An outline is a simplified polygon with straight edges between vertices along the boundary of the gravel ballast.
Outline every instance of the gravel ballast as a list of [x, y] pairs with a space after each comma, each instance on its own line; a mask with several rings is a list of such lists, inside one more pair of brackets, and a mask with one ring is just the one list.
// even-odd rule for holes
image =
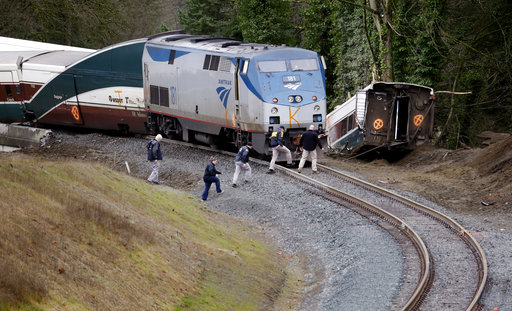
[[[405, 266], [401, 248], [389, 234], [373, 222], [343, 207], [308, 192], [308, 187], [278, 173], [271, 175], [265, 174], [267, 167], [252, 163], [254, 182], [243, 184], [243, 174], [239, 175], [239, 188], [230, 187], [235, 166], [233, 157], [181, 145], [173, 142], [165, 141], [162, 145], [163, 159], [160, 171], [160, 183], [164, 186], [170, 186], [189, 192], [199, 200], [203, 189], [202, 174], [210, 156], [215, 155], [219, 161], [217, 167], [222, 173], [221, 178], [224, 194], [217, 195], [213, 186], [206, 204], [220, 211], [239, 218], [258, 227], [274, 240], [284, 253], [299, 258], [306, 275], [303, 280], [304, 298], [298, 310], [391, 310], [393, 300], [400, 288]], [[488, 256], [490, 282], [496, 286], [489, 286], [484, 294], [483, 301], [488, 308], [500, 307], [499, 310], [507, 310], [505, 306], [512, 306], [511, 286], [503, 288], [504, 284], [510, 284], [512, 248], [509, 233], [498, 230], [490, 230], [467, 215], [454, 215], [440, 207], [411, 193], [400, 193], [428, 206], [445, 212], [472, 232], [481, 232], [476, 237]], [[146, 159], [145, 147], [147, 139], [123, 137], [113, 137], [103, 134], [70, 134], [62, 132], [55, 132], [57, 144], [46, 149], [58, 148], [70, 144], [88, 150], [78, 159], [98, 160], [120, 171], [127, 171], [126, 164], [130, 167], [131, 175], [143, 179], [149, 176], [151, 169]]]

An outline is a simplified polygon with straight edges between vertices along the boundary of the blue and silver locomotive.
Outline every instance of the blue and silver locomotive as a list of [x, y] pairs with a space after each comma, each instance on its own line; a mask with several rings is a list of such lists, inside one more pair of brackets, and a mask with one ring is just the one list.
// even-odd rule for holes
[[313, 123], [318, 130], [323, 130], [326, 115], [325, 62], [317, 53], [305, 49], [261, 44], [245, 43], [230, 39], [197, 36], [181, 33], [171, 33], [153, 37], [147, 41], [143, 54], [143, 84], [144, 88], [149, 130], [188, 141], [196, 141], [214, 145], [222, 143], [231, 143], [238, 147], [249, 141], [253, 143], [254, 149], [261, 154], [269, 154], [271, 150], [268, 143], [269, 136], [282, 125], [286, 128], [286, 144], [292, 148], [297, 144], [297, 137]]

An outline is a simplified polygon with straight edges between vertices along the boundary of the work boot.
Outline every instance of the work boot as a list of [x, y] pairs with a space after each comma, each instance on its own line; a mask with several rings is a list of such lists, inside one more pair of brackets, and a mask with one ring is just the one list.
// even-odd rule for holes
[[273, 169], [269, 169], [267, 172], [267, 174], [274, 174], [275, 172]]
[[234, 188], [238, 187], [239, 186], [235, 183], [233, 183], [232, 186]]

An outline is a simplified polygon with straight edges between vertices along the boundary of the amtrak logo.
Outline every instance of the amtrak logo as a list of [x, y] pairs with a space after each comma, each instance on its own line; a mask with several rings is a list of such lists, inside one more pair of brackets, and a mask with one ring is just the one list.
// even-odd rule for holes
[[231, 89], [227, 89], [224, 87], [218, 87], [216, 90], [223, 105], [226, 110], [227, 108], [227, 102]]
[[300, 85], [301, 87], [301, 83], [297, 83], [293, 84], [286, 84], [283, 86], [292, 90], [297, 90]]

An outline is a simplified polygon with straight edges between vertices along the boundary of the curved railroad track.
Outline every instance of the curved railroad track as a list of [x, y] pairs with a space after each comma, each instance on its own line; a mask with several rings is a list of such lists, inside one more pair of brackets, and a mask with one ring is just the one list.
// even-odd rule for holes
[[[474, 238], [464, 228], [449, 217], [437, 211], [380, 187], [347, 175], [335, 169], [319, 164], [319, 174], [299, 174], [294, 171], [279, 167], [281, 171], [294, 178], [298, 178], [323, 192], [330, 193], [342, 193], [349, 203], [352, 195], [365, 198], [364, 204], [374, 205], [395, 216], [403, 221], [401, 227], [409, 225], [418, 233], [428, 249], [430, 261], [430, 273], [426, 273], [426, 285], [418, 282], [414, 293], [409, 300], [414, 303], [404, 305], [402, 310], [481, 310], [482, 306], [477, 303], [484, 289], [487, 276], [487, 265], [484, 252]], [[324, 184], [319, 180], [329, 180], [329, 185]], [[407, 279], [403, 284], [408, 284]]]
[[[319, 164], [319, 174], [311, 174], [306, 171], [301, 175], [294, 170], [276, 166], [276, 170], [291, 178], [301, 181], [309, 185], [313, 192], [367, 217], [390, 233], [402, 247], [407, 267], [407, 271], [403, 278], [402, 287], [392, 303], [392, 310], [481, 310], [482, 306], [477, 303], [484, 289], [487, 276], [487, 265], [485, 255], [477, 242], [463, 227], [447, 216], [428, 207], [374, 185], [345, 174], [335, 169]], [[234, 153], [173, 140], [172, 142], [219, 153], [234, 157]], [[255, 159], [250, 160], [268, 168], [268, 162]], [[329, 179], [329, 185], [321, 181]]]

